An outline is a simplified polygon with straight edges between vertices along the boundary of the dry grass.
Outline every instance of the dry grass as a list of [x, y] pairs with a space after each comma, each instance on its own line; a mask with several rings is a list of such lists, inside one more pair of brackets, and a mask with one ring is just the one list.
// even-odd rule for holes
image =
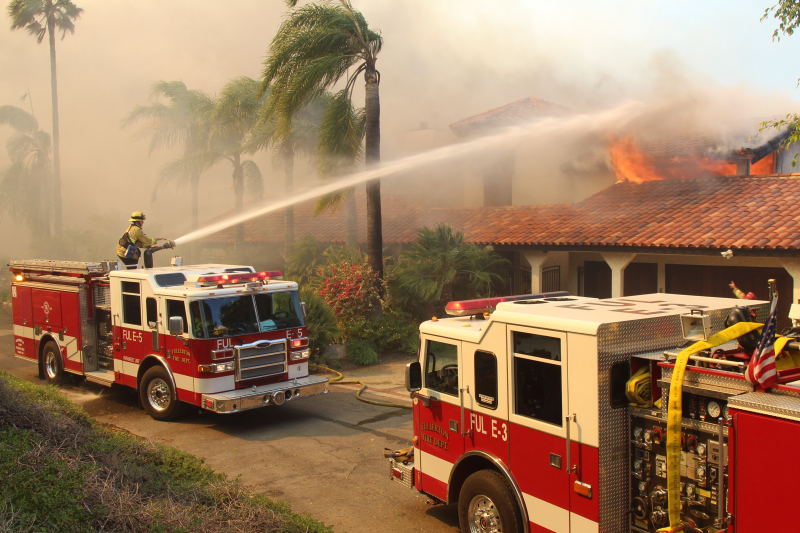
[[293, 514], [287, 504], [272, 501], [261, 495], [251, 495], [239, 485], [212, 471], [193, 455], [98, 425], [79, 408], [61, 396], [56, 389], [29, 384], [0, 372], [0, 487], [0, 532], [77, 531], [131, 532], [190, 532], [207, 533], [230, 532], [330, 532], [329, 528], [310, 518]]

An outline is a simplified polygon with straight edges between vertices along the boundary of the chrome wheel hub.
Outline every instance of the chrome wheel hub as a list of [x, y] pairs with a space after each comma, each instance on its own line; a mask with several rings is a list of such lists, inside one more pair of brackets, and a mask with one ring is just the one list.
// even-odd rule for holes
[[52, 352], [47, 352], [46, 356], [45, 367], [46, 372], [48, 377], [52, 379], [57, 378], [57, 371], [56, 354]]
[[151, 407], [157, 411], [163, 411], [167, 409], [171, 400], [170, 390], [166, 382], [163, 379], [157, 378], [149, 382], [147, 389], [147, 396]]
[[472, 499], [469, 505], [468, 513], [470, 530], [471, 533], [502, 533], [502, 522], [498, 511], [494, 503], [489, 497], [482, 495], [475, 495]]

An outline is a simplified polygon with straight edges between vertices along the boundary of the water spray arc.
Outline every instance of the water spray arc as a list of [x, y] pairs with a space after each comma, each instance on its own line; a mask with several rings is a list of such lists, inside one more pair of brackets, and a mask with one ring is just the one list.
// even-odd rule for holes
[[585, 114], [568, 117], [548, 117], [524, 125], [513, 127], [496, 134], [457, 144], [447, 146], [387, 163], [378, 168], [367, 170], [252, 209], [199, 229], [175, 239], [175, 245], [181, 245], [191, 242], [260, 216], [374, 179], [386, 178], [404, 171], [412, 170], [436, 163], [459, 158], [495, 148], [508, 148], [510, 144], [526, 139], [544, 138], [573, 131], [583, 133], [615, 129], [643, 112], [645, 106], [642, 102], [630, 101], [611, 109], [592, 114]]

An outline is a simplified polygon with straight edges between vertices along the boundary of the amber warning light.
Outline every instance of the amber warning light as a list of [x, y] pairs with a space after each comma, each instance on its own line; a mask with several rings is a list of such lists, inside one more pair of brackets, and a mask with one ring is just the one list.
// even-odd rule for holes
[[282, 277], [281, 271], [264, 271], [256, 273], [237, 273], [212, 275], [202, 276], [197, 279], [197, 283], [211, 285], [219, 285], [243, 283], [252, 282], [267, 281], [274, 278], [278, 278]]
[[560, 291], [558, 292], [553, 292], [523, 295], [506, 296], [450, 302], [446, 305], [445, 311], [452, 316], [464, 316], [479, 315], [492, 312], [499, 303], [521, 300], [545, 299], [553, 297], [569, 296], [569, 292]]

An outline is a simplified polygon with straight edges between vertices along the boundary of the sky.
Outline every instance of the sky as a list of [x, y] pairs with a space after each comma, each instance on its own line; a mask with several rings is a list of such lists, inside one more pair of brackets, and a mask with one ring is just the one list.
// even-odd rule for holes
[[[797, 109], [800, 99], [798, 91], [800, 35], [772, 41], [775, 19], [759, 20], [769, 4], [731, 0], [647, 2], [625, 0], [556, 2], [523, 0], [460, 0], [352, 0], [372, 27], [381, 31], [385, 43], [377, 64], [381, 74], [382, 152], [385, 160], [398, 156], [404, 133], [424, 123], [445, 131], [452, 122], [532, 95], [584, 112], [601, 110], [631, 99], [654, 102], [679, 96], [693, 102], [696, 109], [714, 108], [716, 114], [743, 118], [781, 115]], [[91, 215], [118, 216], [120, 235], [130, 211], [142, 210], [165, 237], [176, 237], [188, 230], [188, 191], [168, 187], [152, 197], [159, 167], [180, 153], [176, 150], [148, 154], [146, 139], [136, 138], [134, 129], [122, 130], [121, 119], [137, 105], [147, 103], [149, 85], [158, 80], [182, 80], [188, 87], [214, 94], [237, 75], [259, 78], [269, 45], [288, 9], [280, 0], [136, 0], [73, 0], [86, 11], [76, 23], [76, 32], [57, 42], [58, 75], [65, 224], [74, 229], [85, 227]], [[46, 41], [40, 45], [24, 31], [12, 31], [6, 14], [0, 36], [0, 105], [16, 105], [30, 111], [31, 100], [19, 100], [28, 91], [41, 129], [51, 131], [49, 52]], [[223, 163], [203, 176], [201, 188], [201, 221], [218, 215], [234, 206], [229, 167]], [[26, 232], [5, 215], [0, 218], [0, 248], [11, 254], [25, 245]], [[282, 176], [267, 153], [254, 156], [264, 175], [267, 196], [283, 193]], [[309, 184], [317, 178], [301, 163], [299, 169]], [[9, 163], [5, 150], [0, 147], [0, 170]], [[0, 125], [0, 142], [5, 143], [11, 130]], [[356, 101], [363, 97], [363, 88], [357, 89]]]

